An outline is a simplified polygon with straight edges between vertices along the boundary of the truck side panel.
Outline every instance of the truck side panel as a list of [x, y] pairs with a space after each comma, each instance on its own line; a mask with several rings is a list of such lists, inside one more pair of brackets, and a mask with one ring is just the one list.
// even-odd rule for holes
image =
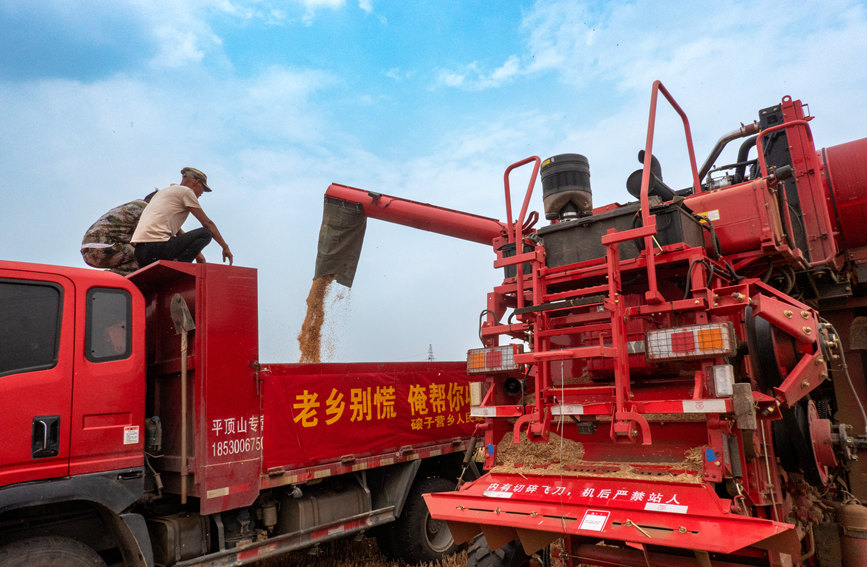
[[[130, 277], [146, 297], [149, 362], [147, 415], [159, 417], [163, 431], [162, 457], [155, 460], [169, 492], [182, 494], [185, 481], [189, 497], [200, 497], [200, 512], [208, 514], [249, 505], [258, 497], [261, 447], [261, 413], [255, 367], [258, 347], [257, 290], [256, 270], [212, 264], [190, 264], [163, 261], [151, 265]], [[182, 475], [181, 438], [182, 407], [181, 402], [182, 369], [181, 364], [182, 339], [173, 322], [171, 304], [176, 295], [183, 299], [194, 321], [195, 329], [188, 333], [187, 380], [186, 482]]]
[[461, 362], [438, 363], [286, 364], [264, 365], [261, 372], [264, 388], [264, 414], [267, 429], [264, 440], [263, 471], [286, 470], [331, 461], [349, 462], [369, 455], [398, 452], [403, 448], [416, 448], [470, 435], [478, 420], [469, 416], [469, 384], [465, 364]]

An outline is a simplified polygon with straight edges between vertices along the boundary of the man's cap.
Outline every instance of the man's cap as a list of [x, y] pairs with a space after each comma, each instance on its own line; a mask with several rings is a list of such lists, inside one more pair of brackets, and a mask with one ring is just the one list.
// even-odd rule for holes
[[199, 180], [203, 184], [204, 191], [211, 192], [212, 190], [207, 183], [207, 175], [201, 171], [195, 168], [190, 167], [186, 167], [181, 170], [181, 175], [184, 177], [190, 177], [194, 179]]

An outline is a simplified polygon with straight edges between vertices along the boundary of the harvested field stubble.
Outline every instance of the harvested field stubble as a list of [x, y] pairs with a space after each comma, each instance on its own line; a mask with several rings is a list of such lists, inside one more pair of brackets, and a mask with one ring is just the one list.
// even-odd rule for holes
[[[257, 563], [255, 567], [405, 567], [409, 565], [402, 561], [389, 560], [381, 554], [374, 539], [365, 539], [358, 541], [351, 539], [345, 539], [325, 543], [318, 547], [318, 553], [312, 554], [305, 551], [294, 552], [283, 558], [266, 560]], [[467, 557], [465, 551], [437, 562], [418, 564], [422, 567], [462, 567], [466, 565]]]

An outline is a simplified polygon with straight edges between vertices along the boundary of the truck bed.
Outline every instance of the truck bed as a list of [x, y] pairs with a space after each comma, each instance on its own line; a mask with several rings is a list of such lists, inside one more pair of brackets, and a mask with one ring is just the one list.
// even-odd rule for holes
[[[257, 272], [249, 268], [161, 261], [136, 272], [130, 278], [144, 294], [148, 320], [148, 415], [159, 417], [163, 432], [161, 453], [155, 461], [168, 493], [183, 494], [185, 484], [190, 497], [200, 498], [200, 513], [209, 514], [251, 505], [263, 489], [312, 481], [326, 477], [464, 449], [478, 420], [469, 416], [469, 383], [464, 362], [293, 364], [266, 364], [258, 362]], [[170, 305], [183, 299], [196, 323], [190, 335], [187, 357], [187, 408], [181, 406], [181, 339], [173, 323]], [[185, 412], [188, 420], [186, 476], [182, 456], [181, 419]]]

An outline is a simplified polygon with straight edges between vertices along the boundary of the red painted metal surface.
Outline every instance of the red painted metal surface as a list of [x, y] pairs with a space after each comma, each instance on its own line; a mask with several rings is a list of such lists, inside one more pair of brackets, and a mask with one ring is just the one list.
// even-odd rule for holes
[[[686, 549], [701, 549], [711, 552], [728, 554], [770, 540], [796, 553], [799, 547], [798, 538], [792, 525], [742, 516], [730, 512], [730, 501], [720, 500], [711, 487], [704, 484], [683, 484], [625, 479], [579, 478], [563, 476], [541, 476], [490, 473], [460, 492], [426, 495], [427, 505], [435, 517], [476, 527], [475, 532], [487, 525], [514, 528], [516, 537], [522, 537], [521, 530], [552, 532], [557, 536], [570, 535]], [[471, 533], [468, 529], [458, 526], [452, 533]]]
[[[133, 318], [131, 354], [126, 358], [96, 363], [86, 359], [84, 351], [85, 344], [86, 294], [93, 288], [120, 290], [129, 294], [134, 314], [143, 312], [142, 296], [137, 289], [124, 278], [108, 272], [84, 269], [0, 261], [0, 278], [15, 282], [54, 285], [61, 295], [60, 330], [56, 363], [52, 368], [8, 374], [0, 379], [0, 399], [15, 402], [4, 404], [4, 411], [0, 413], [0, 428], [4, 433], [0, 438], [0, 485], [138, 466], [143, 466], [144, 418], [144, 320]], [[59, 417], [59, 451], [57, 455], [33, 459], [31, 455], [31, 440], [34, 434], [33, 418], [46, 415], [54, 415]]]
[[734, 254], [743, 252], [774, 251], [784, 245], [785, 240], [776, 191], [772, 190], [764, 179], [730, 188], [725, 191], [705, 192], [688, 196], [685, 201], [694, 211], [706, 217], [713, 223], [722, 254]]
[[863, 221], [867, 214], [867, 196], [863, 190], [867, 183], [867, 164], [863, 157], [867, 152], [867, 137], [862, 139], [826, 148], [820, 152], [824, 162], [825, 189], [832, 207], [832, 217], [835, 221], [835, 229], [839, 231], [845, 248], [856, 249], [867, 245], [867, 232]]
[[326, 191], [326, 196], [362, 205], [366, 216], [415, 228], [484, 244], [491, 244], [493, 240], [506, 235], [506, 226], [498, 220], [381, 194], [332, 183]]
[[206, 514], [250, 505], [259, 494], [263, 425], [259, 386], [254, 365], [258, 357], [258, 314], [256, 270], [212, 264], [190, 264], [162, 261], [137, 272], [130, 278], [143, 290], [148, 306], [148, 340], [152, 355], [149, 371], [154, 389], [152, 407], [148, 407], [148, 415], [159, 415], [162, 420], [165, 440], [163, 455], [158, 461], [169, 492], [181, 493], [182, 469], [180, 429], [181, 413], [185, 409], [180, 407], [180, 339], [171, 320], [170, 303], [174, 294], [180, 294], [185, 300], [195, 320], [196, 328], [190, 339], [188, 393], [189, 407], [185, 408], [191, 428], [188, 432], [188, 486], [190, 496], [201, 498], [201, 511]]
[[428, 446], [461, 444], [481, 420], [470, 416], [469, 383], [464, 362], [436, 363], [278, 364], [263, 364], [260, 375], [263, 385], [263, 415], [266, 426], [263, 449], [263, 473], [298, 476], [293, 470], [328, 463], [343, 463], [351, 466], [372, 455], [414, 453]]
[[189, 495], [200, 498], [202, 514], [250, 506], [264, 488], [300, 483], [334, 475], [463, 450], [479, 419], [469, 416], [469, 384], [465, 363], [262, 364], [258, 363], [257, 290], [255, 269], [159, 261], [131, 277], [143, 291], [149, 307], [149, 342], [153, 360], [150, 370], [154, 387], [153, 402], [147, 414], [161, 416], [165, 439], [163, 455], [158, 461], [168, 491], [181, 492], [179, 338], [171, 321], [169, 305], [175, 293], [185, 298], [196, 323], [187, 362], [190, 369], [188, 415], [193, 426], [189, 434]]

